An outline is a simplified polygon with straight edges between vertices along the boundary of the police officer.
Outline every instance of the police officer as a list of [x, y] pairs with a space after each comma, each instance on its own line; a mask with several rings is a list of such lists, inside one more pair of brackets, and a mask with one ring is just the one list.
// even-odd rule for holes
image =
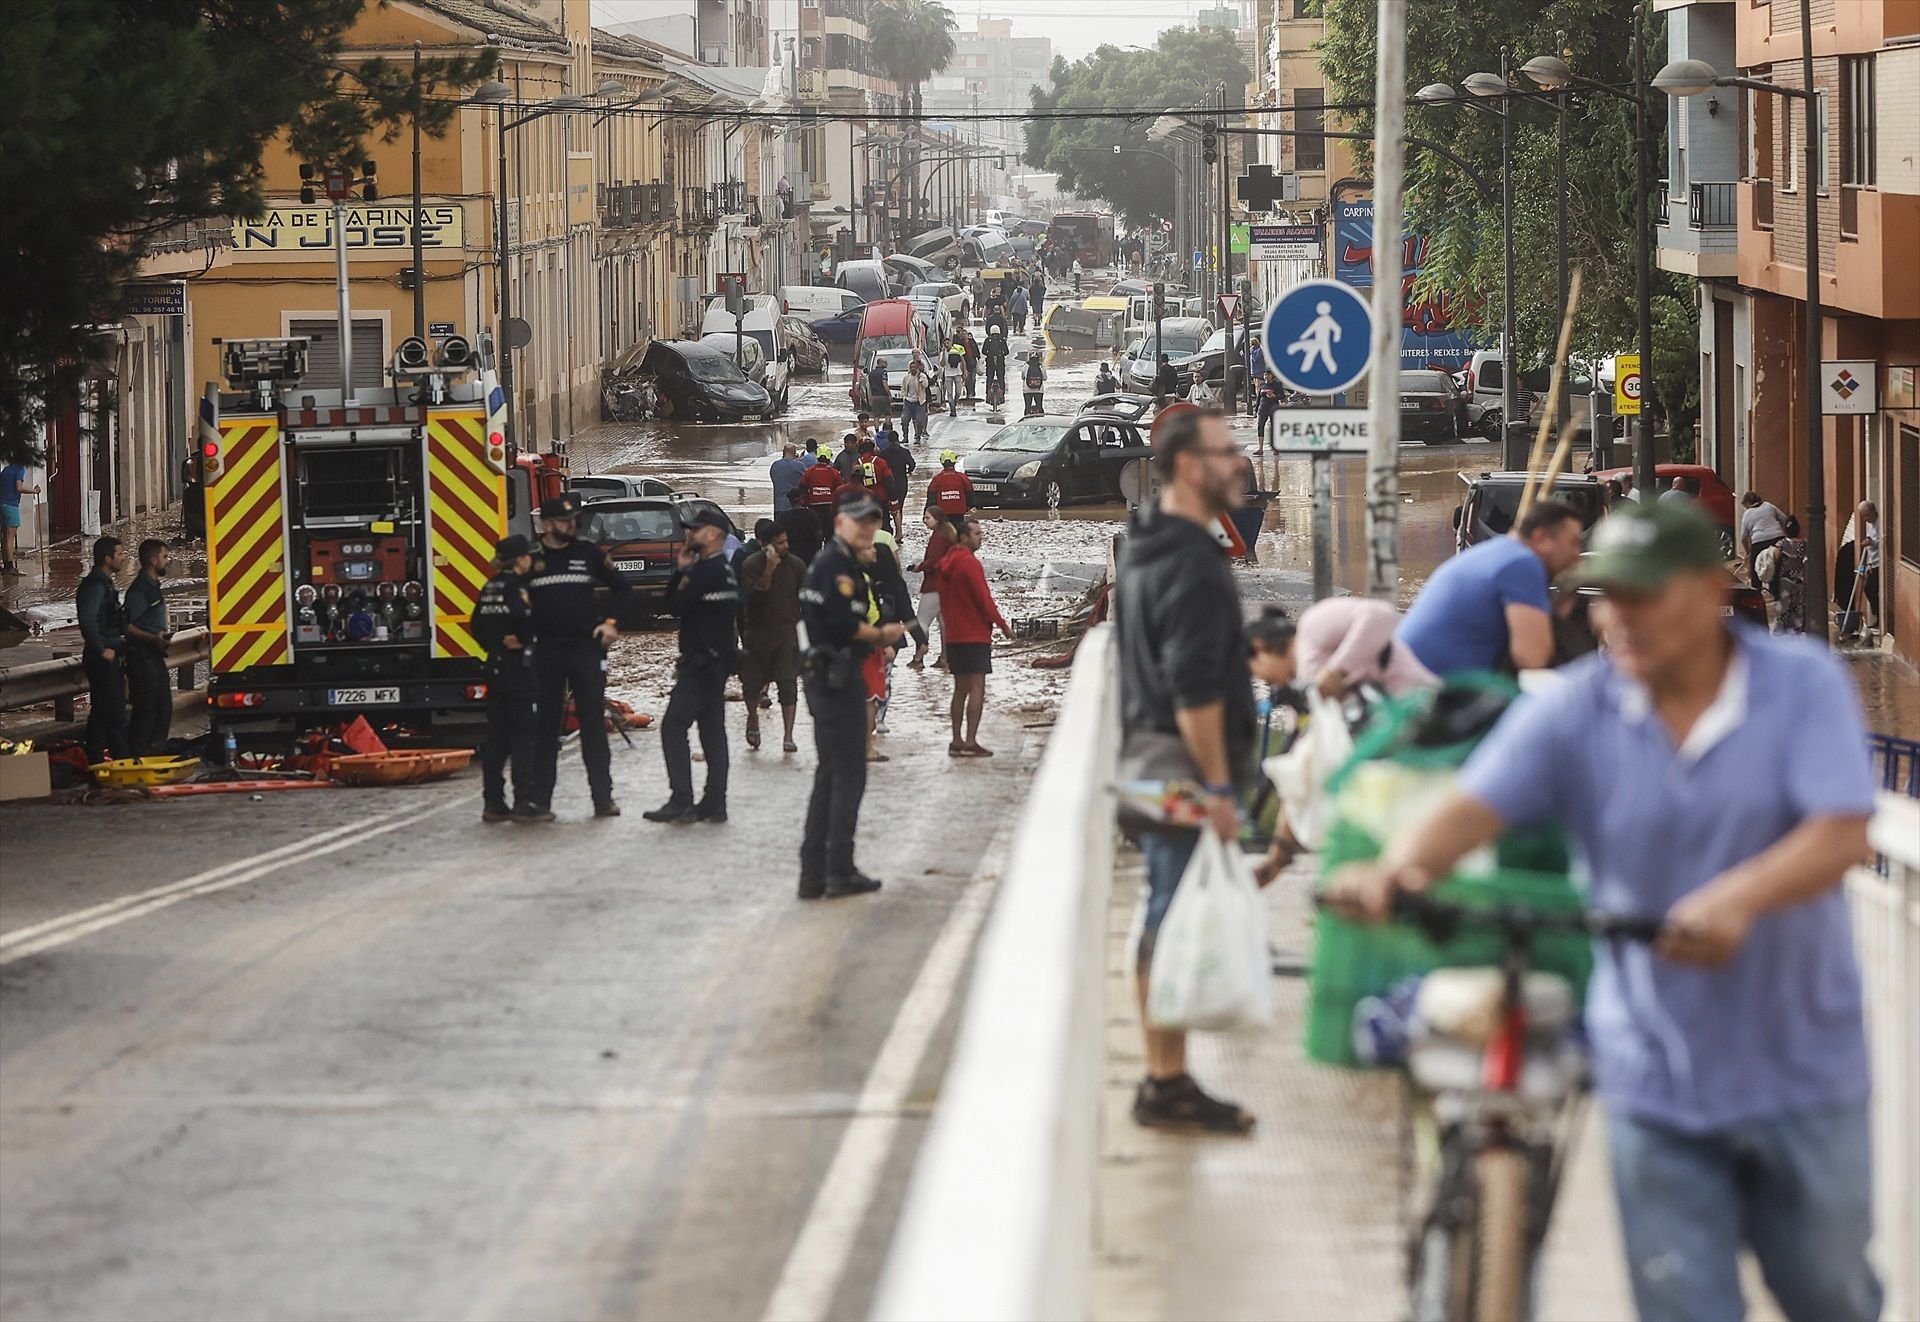
[[863, 663], [875, 648], [896, 645], [907, 632], [905, 623], [869, 623], [875, 590], [861, 560], [870, 550], [884, 513], [879, 502], [863, 488], [849, 487], [836, 497], [835, 535], [811, 562], [801, 593], [806, 698], [813, 720], [817, 765], [800, 850], [800, 899], [835, 898], [877, 891], [882, 883], [861, 872], [854, 864], [855, 834], [867, 773], [867, 689], [862, 676]]
[[[508, 821], [516, 811], [527, 813], [533, 781], [537, 686], [531, 596], [526, 582], [532, 566], [532, 543], [522, 534], [512, 534], [498, 541], [495, 556], [496, 574], [481, 588], [472, 615], [472, 633], [486, 650], [486, 730], [481, 752], [483, 787], [483, 822]], [[514, 802], [510, 810], [505, 794], [505, 767], [511, 762]]]
[[126, 590], [124, 601], [126, 646], [124, 665], [130, 707], [129, 741], [132, 757], [163, 754], [169, 737], [173, 704], [169, 689], [166, 653], [170, 638], [167, 609], [161, 583], [171, 560], [166, 542], [150, 537], [139, 545], [140, 571]]
[[[613, 798], [605, 714], [607, 650], [618, 636], [617, 617], [629, 587], [597, 545], [575, 539], [580, 500], [571, 492], [541, 503], [542, 535], [534, 548], [528, 584], [536, 649], [533, 667], [538, 681], [535, 771], [524, 812], [515, 810], [514, 820], [521, 823], [552, 821], [551, 803], [567, 695], [570, 689], [579, 726], [581, 752], [597, 817], [616, 817], [620, 811]], [[611, 604], [603, 611], [595, 601], [596, 587], [611, 593]]]
[[[729, 757], [725, 719], [726, 680], [738, 668], [738, 619], [742, 601], [735, 573], [722, 549], [730, 529], [719, 511], [703, 507], [688, 521], [687, 539], [669, 583], [667, 603], [680, 622], [676, 677], [662, 723], [661, 738], [671, 795], [663, 806], [642, 814], [647, 820], [666, 823], [726, 822]], [[693, 797], [689, 729], [697, 724], [706, 768], [704, 793], [697, 804]]]

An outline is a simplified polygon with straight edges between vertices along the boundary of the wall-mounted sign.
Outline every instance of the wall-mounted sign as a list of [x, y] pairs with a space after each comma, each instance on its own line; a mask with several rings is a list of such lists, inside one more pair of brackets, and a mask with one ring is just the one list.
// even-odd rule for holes
[[[332, 228], [334, 209], [330, 206], [275, 205], [261, 219], [237, 219], [232, 223], [235, 252], [324, 257], [334, 249]], [[415, 211], [411, 204], [374, 203], [345, 207], [345, 239], [350, 255], [401, 254], [412, 249]], [[429, 251], [464, 248], [463, 209], [459, 203], [425, 203], [420, 209], [421, 245]]]
[[456, 334], [456, 327], [454, 322], [428, 322], [428, 336], [439, 338], [449, 337]]
[[147, 282], [143, 283], [129, 283], [123, 286], [125, 315], [180, 316], [186, 313], [185, 285], [181, 282]]
[[1826, 416], [1869, 415], [1878, 410], [1876, 386], [1877, 366], [1875, 359], [1860, 360], [1824, 360], [1821, 365], [1821, 412]]
[[1310, 224], [1255, 224], [1250, 227], [1251, 255], [1257, 261], [1318, 261], [1322, 253], [1321, 233], [1318, 226]]

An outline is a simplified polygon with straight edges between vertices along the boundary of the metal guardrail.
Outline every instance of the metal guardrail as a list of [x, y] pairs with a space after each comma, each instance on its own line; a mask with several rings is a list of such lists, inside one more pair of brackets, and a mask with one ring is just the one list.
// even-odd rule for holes
[[1732, 182], [1697, 182], [1689, 185], [1689, 227], [1695, 230], [1716, 230], [1733, 228], [1737, 223], [1737, 184]]
[[1089, 1303], [1100, 1092], [1104, 1051], [1104, 941], [1115, 849], [1114, 811], [1109, 792], [1117, 754], [1118, 720], [1110, 625], [1087, 633], [1080, 646], [1065, 700], [1019, 822], [988, 926], [982, 936], [952, 1061], [913, 1178], [873, 1310], [878, 1319], [1015, 1319], [1085, 1317]]
[[1874, 1088], [1872, 1103], [1875, 1216], [1874, 1256], [1888, 1288], [1884, 1317], [1920, 1317], [1920, 799], [1883, 791], [1870, 827], [1871, 842], [1880, 857], [1875, 867], [1853, 869], [1846, 881], [1856, 951], [1863, 979]]
[[1920, 800], [1920, 742], [1882, 734], [1869, 734], [1869, 744], [1877, 782], [1880, 789]]
[[[80, 654], [0, 668], [0, 710], [11, 710], [53, 702], [57, 720], [73, 720], [73, 700], [88, 689]], [[205, 628], [192, 628], [173, 634], [166, 656], [168, 668], [177, 672], [180, 689], [193, 688], [192, 675], [195, 666], [209, 657], [210, 635]]]

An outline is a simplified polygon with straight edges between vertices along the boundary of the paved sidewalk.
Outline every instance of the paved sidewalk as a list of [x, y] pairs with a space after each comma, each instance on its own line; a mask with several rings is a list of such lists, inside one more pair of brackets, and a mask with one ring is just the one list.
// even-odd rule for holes
[[[1132, 1092], [1142, 1072], [1142, 1051], [1126, 939], [1141, 873], [1138, 854], [1128, 853], [1117, 873], [1109, 921], [1107, 1069], [1093, 1280], [1093, 1315], [1104, 1322], [1171, 1317], [1222, 1319], [1391, 1319], [1405, 1315], [1402, 1215], [1410, 1174], [1403, 1162], [1404, 1089], [1395, 1072], [1338, 1070], [1307, 1061], [1301, 1044], [1308, 986], [1300, 977], [1277, 980], [1277, 1023], [1269, 1033], [1194, 1036], [1189, 1044], [1196, 1078], [1256, 1113], [1260, 1125], [1249, 1139], [1181, 1137], [1139, 1129], [1128, 1116]], [[1542, 1281], [1541, 1318], [1599, 1322], [1632, 1317], [1596, 1111], [1591, 1112], [1557, 1205]], [[1268, 890], [1273, 940], [1283, 951], [1308, 947], [1310, 861], [1290, 870]]]

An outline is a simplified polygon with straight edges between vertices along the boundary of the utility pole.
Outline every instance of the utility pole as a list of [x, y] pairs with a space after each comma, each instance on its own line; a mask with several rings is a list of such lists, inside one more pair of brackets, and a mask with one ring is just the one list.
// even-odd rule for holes
[[1403, 0], [1378, 0], [1378, 50], [1375, 100], [1372, 370], [1368, 387], [1370, 434], [1367, 489], [1368, 543], [1367, 596], [1393, 602], [1398, 586], [1398, 494], [1397, 461], [1400, 427], [1398, 376], [1403, 317], [1403, 140], [1405, 124], [1405, 57], [1407, 10]]
[[350, 286], [345, 232], [346, 222], [346, 203], [344, 195], [334, 196], [332, 221], [336, 262], [338, 354], [342, 381], [342, 405], [351, 406], [355, 403], [352, 369], [352, 332]]
[[[1811, 0], [1800, 0], [1801, 76], [1806, 95], [1802, 101], [1804, 157], [1802, 168], [1802, 189], [1805, 202], [1806, 262], [1804, 406], [1806, 431], [1807, 541], [1806, 597], [1815, 608], [1805, 619], [1806, 632], [1823, 642], [1828, 641], [1830, 616], [1826, 524], [1827, 520], [1821, 380], [1823, 304], [1820, 286], [1820, 232], [1818, 199], [1823, 187], [1820, 177], [1819, 100], [1815, 82], [1812, 47]], [[1650, 356], [1642, 364], [1642, 382], [1649, 380]], [[1647, 392], [1643, 386], [1642, 417], [1646, 417]], [[1642, 500], [1653, 499], [1651, 491], [1643, 491]], [[1790, 99], [1785, 109], [1790, 119], [1792, 108]], [[1645, 76], [1641, 67], [1636, 63], [1636, 75]]]
[[[1517, 391], [1515, 379], [1517, 356], [1514, 304], [1514, 254], [1512, 105], [1512, 48], [1504, 44], [1500, 48], [1500, 78], [1502, 91], [1501, 132], [1503, 246], [1503, 287], [1501, 373], [1502, 386], [1501, 445], [1507, 468], [1522, 468], [1527, 462], [1524, 434], [1517, 443], [1513, 438], [1524, 430], [1514, 425], [1525, 420], [1516, 417]], [[1376, 246], [1376, 289], [1379, 285], [1378, 267], [1379, 250]], [[1376, 225], [1380, 213], [1376, 202]]]

